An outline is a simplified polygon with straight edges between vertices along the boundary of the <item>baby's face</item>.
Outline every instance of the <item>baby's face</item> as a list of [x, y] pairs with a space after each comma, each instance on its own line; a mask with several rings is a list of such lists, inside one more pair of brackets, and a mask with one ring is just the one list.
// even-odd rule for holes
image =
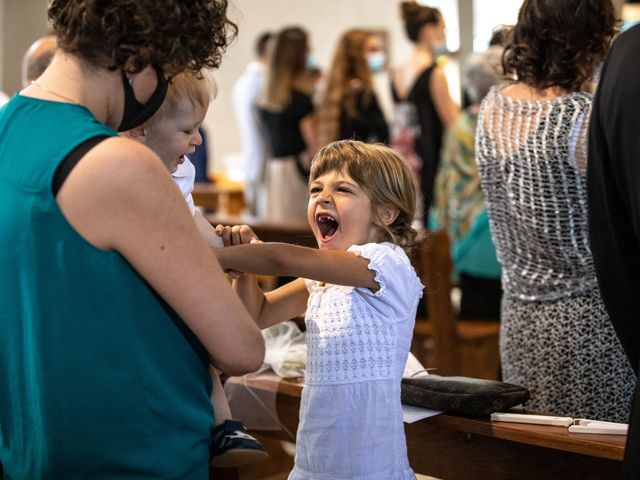
[[146, 145], [157, 154], [171, 173], [175, 172], [179, 165], [185, 161], [184, 156], [194, 152], [196, 146], [202, 144], [202, 138], [197, 130], [205, 118], [207, 109], [198, 105], [193, 106], [189, 99], [181, 97], [174, 115], [166, 115], [148, 127], [146, 131]]

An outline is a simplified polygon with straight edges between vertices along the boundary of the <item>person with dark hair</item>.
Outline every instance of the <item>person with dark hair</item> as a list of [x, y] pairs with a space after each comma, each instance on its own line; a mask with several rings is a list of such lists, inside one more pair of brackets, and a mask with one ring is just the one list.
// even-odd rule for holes
[[255, 215], [259, 213], [259, 205], [264, 187], [264, 172], [267, 153], [266, 139], [259, 116], [258, 101], [264, 86], [268, 62], [268, 46], [274, 35], [270, 32], [264, 32], [258, 38], [255, 44], [256, 59], [250, 62], [234, 85], [232, 95], [234, 111], [242, 146], [242, 162], [245, 186], [244, 192], [246, 201], [250, 212]]
[[[637, 333], [637, 320], [640, 316], [640, 306], [638, 302], [640, 261], [638, 255], [640, 248], [639, 224], [640, 216], [640, 200], [638, 160], [640, 156], [640, 138], [638, 134], [638, 122], [640, 111], [640, 68], [637, 58], [640, 47], [640, 26], [635, 26], [620, 35], [613, 45], [601, 73], [599, 86], [595, 96], [589, 134], [589, 165], [587, 176], [590, 238], [600, 290], [612, 323], [636, 375], [640, 372], [640, 338]], [[623, 467], [623, 479], [630, 480], [640, 479], [640, 388], [637, 382]]]
[[233, 291], [218, 263], [201, 237], [179, 191], [160, 159], [144, 145], [116, 134], [146, 122], [163, 102], [169, 79], [178, 73], [218, 67], [224, 50], [237, 29], [226, 16], [227, 0], [194, 0], [188, 4], [174, 0], [50, 0], [48, 14], [59, 46], [47, 70], [0, 110], [0, 163], [1, 219], [0, 326], [0, 458], [6, 478], [207, 478], [214, 413], [211, 404], [210, 362], [229, 374], [243, 374], [261, 366], [265, 346], [258, 328]]
[[381, 71], [385, 66], [386, 60], [380, 35], [375, 32], [359, 29], [352, 29], [343, 34], [338, 43], [331, 68], [327, 76], [327, 85], [318, 110], [318, 142], [322, 147], [333, 141], [343, 139], [355, 139], [371, 143], [389, 143], [389, 130], [373, 87], [373, 73]]
[[524, 0], [503, 59], [506, 74], [518, 78], [513, 84], [493, 88], [482, 103], [478, 123], [476, 153], [483, 190], [486, 197], [491, 230], [502, 270], [503, 290], [500, 345], [503, 381], [528, 387], [534, 394], [529, 408], [557, 415], [621, 422], [627, 422], [635, 381], [634, 374], [613, 329], [598, 288], [588, 235], [586, 183], [587, 135], [592, 99], [593, 75], [604, 57], [618, 25], [611, 0]]
[[307, 197], [306, 182], [310, 160], [317, 148], [315, 112], [312, 97], [310, 50], [307, 31], [299, 27], [287, 27], [279, 31], [274, 40], [270, 55], [266, 81], [259, 103], [260, 118], [264, 126], [270, 149], [270, 157], [267, 162], [266, 175], [266, 198], [265, 215], [268, 220], [279, 222], [304, 221], [306, 217], [303, 206]]
[[[428, 223], [429, 208], [434, 202], [434, 185], [438, 167], [444, 130], [453, 124], [459, 113], [459, 108], [451, 97], [443, 69], [436, 64], [437, 54], [445, 47], [445, 23], [440, 11], [434, 8], [419, 5], [414, 1], [403, 1], [400, 6], [407, 36], [414, 45], [414, 52], [410, 59], [392, 72], [392, 93], [394, 101], [402, 106], [396, 113], [396, 121], [404, 124], [416, 121], [414, 146], [419, 162], [420, 191], [422, 198], [422, 211], [425, 227]], [[398, 118], [400, 112], [405, 112], [412, 120]], [[403, 150], [402, 145], [398, 145], [399, 149]]]

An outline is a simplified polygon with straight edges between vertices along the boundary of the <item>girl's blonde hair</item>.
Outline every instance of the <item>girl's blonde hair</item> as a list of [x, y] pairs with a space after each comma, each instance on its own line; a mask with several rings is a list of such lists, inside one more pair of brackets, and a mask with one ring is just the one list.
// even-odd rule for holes
[[352, 140], [342, 140], [331, 143], [320, 150], [311, 163], [310, 182], [329, 172], [338, 171], [348, 174], [369, 196], [375, 213], [377, 207], [385, 206], [398, 209], [398, 215], [392, 224], [385, 226], [381, 221], [379, 224], [383, 230], [386, 240], [401, 246], [408, 254], [413, 249], [417, 233], [412, 224], [415, 212], [416, 194], [411, 172], [403, 159], [390, 148], [380, 144], [369, 144]]
[[274, 112], [280, 112], [289, 104], [291, 97], [291, 91], [295, 88], [301, 89], [305, 79], [305, 61], [308, 47], [307, 34], [301, 27], [289, 27], [282, 30], [277, 34], [269, 56], [269, 65], [266, 83], [262, 96], [259, 103], [261, 107]]
[[372, 76], [365, 57], [365, 50], [366, 42], [373, 33], [365, 30], [356, 29], [345, 32], [339, 41], [328, 78], [326, 91], [318, 111], [318, 125], [319, 145], [325, 145], [339, 138], [340, 124], [340, 116], [343, 111], [352, 117], [356, 116], [355, 96], [351, 94], [353, 89], [351, 84], [353, 80], [359, 81], [361, 89], [367, 92], [373, 93], [373, 85]]
[[206, 109], [215, 95], [215, 85], [212, 79], [206, 72], [190, 73], [183, 72], [171, 78], [166, 97], [158, 112], [150, 119], [149, 123], [152, 124], [164, 118], [170, 118], [176, 115], [181, 99], [187, 98], [193, 107], [201, 107]]

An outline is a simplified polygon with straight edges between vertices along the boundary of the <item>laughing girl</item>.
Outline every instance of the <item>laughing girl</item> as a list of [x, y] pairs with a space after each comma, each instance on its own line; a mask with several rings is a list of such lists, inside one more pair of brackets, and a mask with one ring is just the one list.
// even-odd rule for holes
[[387, 147], [352, 141], [339, 141], [324, 147], [312, 161], [309, 185], [308, 220], [319, 247], [315, 249], [275, 243], [257, 243], [218, 249], [215, 253], [224, 269], [257, 274], [299, 276], [298, 280], [265, 294], [260, 290], [253, 275], [237, 279], [236, 289], [250, 312], [263, 328], [306, 313], [308, 363], [301, 403], [295, 462], [289, 480], [313, 479], [392, 480], [415, 479], [408, 462], [400, 401], [400, 382], [410, 346], [417, 305], [423, 289], [406, 254], [417, 235], [411, 224], [414, 215], [415, 193], [410, 172], [400, 157]]

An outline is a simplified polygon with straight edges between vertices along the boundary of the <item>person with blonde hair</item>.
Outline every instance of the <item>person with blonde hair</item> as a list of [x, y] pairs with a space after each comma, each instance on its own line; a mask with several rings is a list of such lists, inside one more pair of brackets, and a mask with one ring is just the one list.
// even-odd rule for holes
[[[202, 140], [199, 129], [204, 119], [214, 93], [214, 84], [206, 72], [199, 72], [195, 74], [181, 73], [172, 78], [165, 100], [156, 114], [141, 126], [127, 132], [129, 136], [142, 142], [159, 156], [176, 183], [183, 195], [200, 233], [211, 248], [223, 247], [223, 241], [214, 228], [195, 207], [192, 195], [196, 173], [195, 168], [187, 156], [193, 153]], [[241, 422], [233, 419], [218, 373], [214, 368], [210, 367], [213, 386], [212, 402], [216, 413], [215, 426], [212, 430], [213, 445], [211, 465], [217, 467], [226, 467], [237, 466], [263, 460], [267, 455], [258, 441], [248, 433]], [[250, 236], [247, 241], [255, 237]]]
[[524, 386], [534, 393], [529, 408], [555, 415], [627, 423], [636, 378], [613, 328], [599, 290], [588, 234], [587, 185], [587, 136], [592, 105], [593, 78], [617, 30], [615, 11], [610, 0], [524, 0], [517, 22], [508, 38], [503, 59], [505, 72], [515, 82], [492, 88], [483, 101], [479, 113], [476, 143], [477, 162], [489, 216], [490, 228], [502, 270], [502, 288], [500, 348], [503, 381]]
[[223, 268], [248, 273], [299, 276], [298, 280], [265, 294], [260, 290], [254, 277], [248, 275], [237, 280], [236, 289], [260, 326], [265, 327], [305, 314], [308, 357], [296, 443], [295, 465], [289, 480], [349, 479], [354, 480], [416, 480], [408, 461], [400, 398], [400, 384], [411, 342], [417, 306], [423, 288], [407, 256], [415, 241], [416, 231], [411, 227], [415, 206], [415, 191], [411, 173], [403, 160], [388, 147], [343, 139], [319, 150], [311, 165], [307, 217], [319, 249], [272, 243], [240, 245], [215, 251]]
[[301, 207], [306, 196], [306, 180], [308, 173], [309, 160], [317, 148], [314, 106], [311, 95], [312, 88], [306, 63], [309, 56], [309, 45], [306, 31], [298, 27], [288, 27], [280, 31], [273, 42], [265, 86], [259, 102], [260, 115], [267, 135], [271, 157], [267, 160], [266, 177], [266, 218], [275, 221], [304, 221], [304, 211]]
[[47, 12], [59, 45], [47, 70], [0, 109], [0, 217], [3, 227], [0, 236], [0, 310], [3, 316], [0, 322], [0, 458], [6, 479], [116, 478], [157, 478], [208, 479], [211, 436], [215, 415], [210, 399], [212, 386], [208, 368], [211, 362], [227, 374], [243, 374], [258, 369], [264, 356], [264, 343], [259, 329], [233, 291], [214, 256], [203, 241], [179, 191], [159, 157], [141, 143], [116, 134], [144, 124], [162, 104], [170, 78], [180, 73], [219, 67], [223, 52], [238, 28], [227, 18], [227, 0], [194, 0], [188, 3], [175, 0], [50, 0]]
[[381, 71], [385, 66], [386, 60], [380, 35], [369, 30], [355, 29], [344, 33], [338, 43], [331, 68], [327, 76], [327, 86], [318, 110], [318, 145], [325, 145], [333, 141], [343, 139], [355, 139], [371, 143], [379, 142], [389, 143], [389, 130], [373, 86], [373, 73]]

